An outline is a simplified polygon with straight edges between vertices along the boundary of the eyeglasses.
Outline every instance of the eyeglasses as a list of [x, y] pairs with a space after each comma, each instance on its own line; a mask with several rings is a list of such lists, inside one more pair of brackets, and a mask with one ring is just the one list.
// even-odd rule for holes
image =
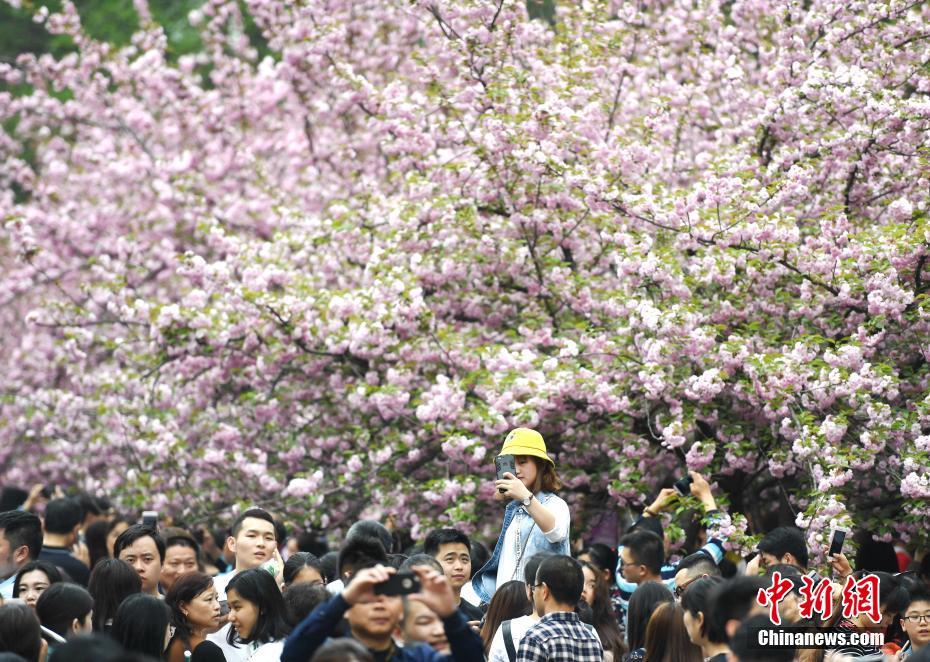
[[674, 593], [675, 597], [680, 599], [682, 596], [686, 588], [692, 583], [709, 575], [703, 574], [692, 579], [682, 584], [676, 586]]
[[907, 621], [911, 623], [930, 622], [930, 614], [915, 614], [913, 615], [907, 615], [902, 618]]

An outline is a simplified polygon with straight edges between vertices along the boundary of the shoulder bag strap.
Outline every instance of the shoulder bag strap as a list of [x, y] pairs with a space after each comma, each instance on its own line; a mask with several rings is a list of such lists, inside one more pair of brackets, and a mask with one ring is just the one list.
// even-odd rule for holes
[[511, 621], [507, 620], [502, 623], [502, 633], [507, 654], [510, 662], [516, 662], [516, 648], [512, 636]]

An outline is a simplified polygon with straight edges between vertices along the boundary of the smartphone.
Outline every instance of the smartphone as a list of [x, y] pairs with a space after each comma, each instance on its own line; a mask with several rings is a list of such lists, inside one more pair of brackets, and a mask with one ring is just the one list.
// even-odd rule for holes
[[690, 475], [686, 475], [675, 482], [673, 486], [677, 493], [682, 496], [686, 496], [691, 493], [690, 488], [693, 481], [692, 477]]
[[849, 529], [845, 527], [836, 527], [833, 531], [828, 555], [830, 556], [841, 553], [844, 544], [845, 538], [849, 532]]
[[375, 594], [388, 596], [407, 595], [419, 592], [421, 587], [418, 577], [412, 573], [398, 572], [385, 581], [375, 585], [374, 590]]
[[[504, 479], [504, 473], [510, 473], [515, 476], [516, 475], [515, 458], [513, 455], [508, 454], [506, 455], [500, 455], [495, 458], [496, 475], [498, 480]], [[499, 488], [499, 493], [503, 493], [506, 491]]]
[[142, 514], [142, 524], [153, 528], [157, 530], [158, 520], [158, 515], [157, 511], [145, 510]]

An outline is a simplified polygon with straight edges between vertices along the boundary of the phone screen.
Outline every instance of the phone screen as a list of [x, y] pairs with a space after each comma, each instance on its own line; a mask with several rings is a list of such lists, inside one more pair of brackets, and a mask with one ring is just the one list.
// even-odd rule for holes
[[832, 555], [841, 553], [845, 539], [846, 531], [842, 529], [838, 529], [834, 531], [829, 551], [829, 555]]

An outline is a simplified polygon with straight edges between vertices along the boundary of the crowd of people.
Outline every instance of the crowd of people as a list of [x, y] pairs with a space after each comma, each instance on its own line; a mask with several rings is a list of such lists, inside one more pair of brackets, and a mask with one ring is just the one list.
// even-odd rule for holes
[[[754, 552], [744, 560], [728, 555], [720, 524], [726, 521], [704, 476], [691, 472], [689, 488], [702, 510], [694, 548], [672, 557], [662, 519], [680, 491], [664, 488], [615, 544], [592, 543], [573, 554], [570, 539], [571, 511], [561, 497], [559, 475], [540, 434], [520, 427], [506, 437], [500, 455], [514, 459], [510, 469], [495, 476], [496, 496], [505, 504], [499, 538], [490, 549], [454, 527], [433, 530], [421, 541], [408, 541], [375, 520], [361, 520], [350, 527], [336, 549], [314, 532], [289, 532], [286, 524], [261, 508], [244, 509], [226, 530], [118, 515], [102, 495], [45, 495], [39, 486], [29, 494], [5, 487], [0, 527], [0, 662], [145, 661], [194, 662], [422, 661], [713, 662], [930, 659], [930, 554], [920, 562], [864, 537], [855, 568], [842, 552], [828, 556], [836, 608], [849, 577], [875, 576], [878, 622], [866, 613], [850, 615], [837, 608], [821, 618], [802, 609], [805, 587], [823, 579], [809, 565], [811, 557], [803, 531], [786, 525], [765, 533]], [[773, 627], [772, 609], [776, 609], [782, 627], [853, 632], [871, 628], [884, 634], [882, 645], [823, 648], [760, 647], [757, 631]], [[786, 584], [774, 608], [761, 599], [776, 578]]]

